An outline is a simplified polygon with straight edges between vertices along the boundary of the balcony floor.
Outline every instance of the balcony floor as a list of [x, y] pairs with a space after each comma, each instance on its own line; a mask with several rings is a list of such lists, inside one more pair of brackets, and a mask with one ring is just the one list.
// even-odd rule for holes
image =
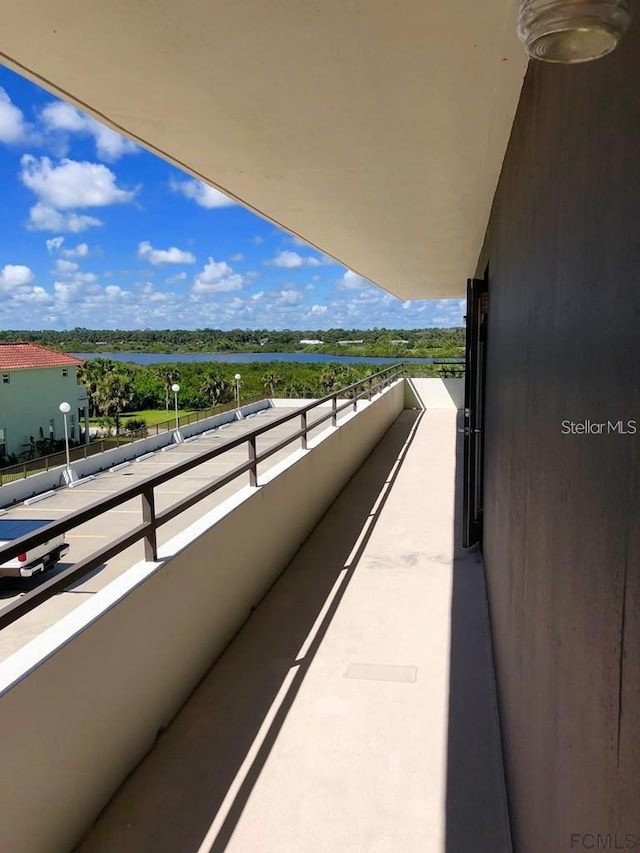
[[460, 452], [454, 410], [404, 411], [328, 512], [287, 569], [145, 759], [118, 791], [80, 847], [83, 853], [160, 853], [220, 851], [274, 853], [400, 853], [505, 853], [511, 851], [482, 560], [476, 552], [458, 549]]

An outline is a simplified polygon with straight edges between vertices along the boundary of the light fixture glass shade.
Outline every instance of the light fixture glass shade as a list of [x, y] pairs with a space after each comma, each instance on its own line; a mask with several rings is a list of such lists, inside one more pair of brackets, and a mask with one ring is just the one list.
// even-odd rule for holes
[[629, 25], [630, 17], [630, 0], [521, 0], [518, 30], [519, 37], [524, 42], [527, 52], [533, 58], [554, 63], [577, 63], [590, 61], [604, 56], [613, 50]]

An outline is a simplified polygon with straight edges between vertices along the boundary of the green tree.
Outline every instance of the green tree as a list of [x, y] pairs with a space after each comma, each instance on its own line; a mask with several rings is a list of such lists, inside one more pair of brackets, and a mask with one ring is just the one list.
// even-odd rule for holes
[[132, 394], [132, 385], [130, 375], [122, 370], [115, 370], [106, 374], [97, 384], [95, 396], [97, 408], [105, 415], [115, 415], [116, 436], [118, 435], [120, 426], [119, 421], [120, 415], [131, 402]]
[[181, 373], [175, 366], [169, 365], [156, 368], [156, 376], [163, 382], [165, 391], [165, 408], [167, 412], [169, 408], [171, 386], [180, 380]]
[[116, 368], [116, 363], [108, 359], [97, 358], [88, 361], [78, 369], [77, 377], [79, 383], [84, 384], [87, 390], [87, 394], [90, 404], [90, 415], [95, 416], [97, 407], [96, 394], [98, 385], [104, 378], [109, 373], [113, 372]]
[[205, 376], [200, 386], [201, 393], [211, 400], [211, 405], [214, 406], [219, 403], [224, 402], [229, 395], [230, 387], [228, 381], [220, 371], [215, 369], [208, 372]]
[[275, 389], [278, 385], [282, 384], [282, 378], [273, 371], [269, 371], [269, 372], [262, 376], [262, 382], [264, 389], [270, 391], [270, 396], [273, 397], [275, 396]]

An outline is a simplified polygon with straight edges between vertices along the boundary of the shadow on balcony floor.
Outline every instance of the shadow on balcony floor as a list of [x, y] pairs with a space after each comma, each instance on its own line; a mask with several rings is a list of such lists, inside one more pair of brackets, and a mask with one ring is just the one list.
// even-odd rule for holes
[[459, 553], [453, 546], [455, 492], [456, 412], [404, 412], [341, 494], [284, 573], [148, 755], [120, 789], [80, 848], [85, 853], [256, 851], [263, 853], [332, 853], [336, 851], [442, 853], [505, 853], [509, 848], [482, 566], [477, 554]]

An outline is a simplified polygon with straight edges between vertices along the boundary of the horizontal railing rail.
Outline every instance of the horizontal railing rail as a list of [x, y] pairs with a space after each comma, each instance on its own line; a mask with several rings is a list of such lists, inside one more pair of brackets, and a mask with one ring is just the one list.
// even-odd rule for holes
[[[137, 430], [121, 432], [113, 436], [101, 438], [95, 441], [71, 447], [69, 453], [71, 462], [78, 461], [134, 442], [155, 435], [176, 430], [176, 417], [166, 420]], [[12, 465], [0, 468], [0, 487], [37, 473], [46, 472], [53, 468], [64, 466], [66, 462], [65, 449], [54, 453], [23, 460]], [[178, 429], [209, 418], [230, 411], [237, 407], [237, 402], [229, 402], [178, 416]], [[241, 401], [242, 405], [247, 405], [265, 398], [261, 396], [254, 396]], [[122, 415], [121, 421], [134, 416]]]
[[[258, 465], [287, 446], [299, 440], [303, 449], [307, 449], [309, 432], [329, 421], [335, 428], [339, 413], [351, 407], [356, 412], [358, 400], [367, 399], [404, 376], [404, 365], [399, 363], [316, 400], [222, 444], [175, 465], [163, 472], [151, 476], [50, 523], [34, 533], [25, 536], [0, 549], [0, 564], [67, 532], [137, 497], [141, 498], [142, 522], [125, 534], [40, 585], [0, 611], [0, 629], [10, 624], [71, 584], [78, 581], [109, 559], [139, 541], [143, 541], [145, 561], [157, 561], [157, 530], [161, 526], [248, 471], [250, 486], [257, 486]], [[159, 513], [155, 509], [155, 488], [244, 444], [249, 448], [247, 460]], [[256, 440], [266, 433], [295, 419], [300, 419], [300, 428], [258, 454]], [[330, 403], [330, 411], [311, 420], [308, 413]]]

